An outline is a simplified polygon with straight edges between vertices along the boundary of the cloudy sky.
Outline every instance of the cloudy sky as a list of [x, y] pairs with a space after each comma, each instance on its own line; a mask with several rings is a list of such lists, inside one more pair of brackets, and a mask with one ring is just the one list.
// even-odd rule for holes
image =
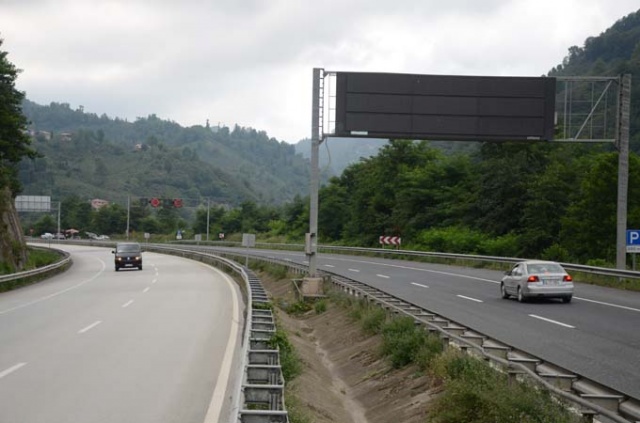
[[312, 68], [317, 67], [335, 71], [391, 72], [431, 74], [541, 76], [562, 61], [571, 45], [583, 46], [586, 37], [599, 35], [621, 18], [639, 9], [638, 0], [248, 0], [0, 0], [0, 37], [9, 60], [22, 70], [16, 86], [31, 100], [43, 105], [52, 102], [69, 103], [73, 109], [83, 105], [84, 111], [132, 120], [152, 114], [187, 126], [210, 124], [239, 125], [265, 131], [272, 137], [291, 143], [310, 137]]

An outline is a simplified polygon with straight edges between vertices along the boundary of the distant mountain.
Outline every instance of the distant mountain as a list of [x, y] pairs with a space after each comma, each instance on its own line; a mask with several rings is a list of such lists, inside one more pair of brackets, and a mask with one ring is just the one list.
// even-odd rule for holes
[[[351, 164], [356, 163], [362, 158], [367, 158], [377, 155], [380, 148], [389, 141], [382, 139], [358, 138], [339, 138], [330, 138], [320, 144], [319, 155], [319, 167], [329, 175], [340, 175], [344, 169]], [[311, 139], [304, 139], [295, 144], [296, 152], [306, 158], [310, 158], [311, 154]]]
[[[381, 147], [388, 143], [387, 139], [364, 138], [347, 138], [333, 137], [320, 144], [319, 157], [320, 168], [328, 175], [338, 175], [342, 173], [345, 168], [364, 159], [377, 155]], [[451, 154], [464, 151], [470, 152], [475, 151], [478, 147], [478, 143], [466, 142], [431, 141], [430, 144], [435, 147], [442, 150], [446, 154]], [[306, 158], [310, 158], [311, 152], [311, 139], [304, 139], [295, 144], [296, 152], [302, 155]]]
[[296, 152], [294, 146], [268, 137], [266, 133], [249, 128], [205, 127], [201, 126], [183, 127], [174, 122], [159, 119], [154, 115], [138, 119], [134, 122], [86, 113], [82, 109], [72, 110], [68, 104], [52, 103], [46, 107], [26, 100], [22, 110], [30, 121], [29, 130], [34, 139], [33, 146], [43, 157], [34, 161], [26, 160], [20, 164], [20, 177], [25, 195], [51, 195], [59, 198], [74, 195], [84, 198], [101, 198], [114, 201], [128, 196], [147, 197], [181, 197], [196, 202], [208, 199], [221, 204], [235, 205], [247, 200], [262, 204], [281, 204], [308, 192], [309, 176], [309, 162]]

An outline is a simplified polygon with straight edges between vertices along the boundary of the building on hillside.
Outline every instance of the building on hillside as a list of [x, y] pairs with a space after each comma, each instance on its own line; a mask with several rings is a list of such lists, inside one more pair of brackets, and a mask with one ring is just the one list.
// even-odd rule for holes
[[91, 207], [95, 210], [97, 210], [105, 206], [109, 205], [109, 203], [107, 200], [99, 199], [95, 199], [91, 200]]

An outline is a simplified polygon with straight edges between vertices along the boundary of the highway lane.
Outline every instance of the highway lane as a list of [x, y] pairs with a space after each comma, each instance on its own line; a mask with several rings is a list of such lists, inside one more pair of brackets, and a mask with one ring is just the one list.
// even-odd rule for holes
[[210, 422], [227, 420], [230, 410], [228, 385], [235, 387], [232, 368], [238, 364], [234, 354], [240, 346], [241, 313], [240, 296], [235, 283], [219, 271], [201, 263], [167, 255], [144, 253], [144, 270], [114, 270], [111, 249], [87, 246], [56, 246], [71, 252], [74, 264], [67, 272], [40, 283], [0, 295], [0, 422], [22, 423], [105, 422]]
[[[514, 300], [500, 299], [499, 286], [502, 272], [489, 270], [377, 258], [340, 255], [319, 254], [318, 269], [332, 272], [376, 287], [494, 338], [587, 377], [605, 384], [636, 398], [640, 398], [640, 293], [576, 283], [575, 295], [572, 304], [563, 304], [557, 300], [540, 300], [522, 304]], [[288, 259], [300, 263], [306, 261], [303, 253], [251, 250], [252, 254], [256, 254]]]

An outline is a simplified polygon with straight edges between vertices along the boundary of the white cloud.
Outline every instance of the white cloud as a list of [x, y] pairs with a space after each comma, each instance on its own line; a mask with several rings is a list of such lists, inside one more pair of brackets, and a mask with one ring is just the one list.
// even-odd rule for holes
[[321, 2], [306, 0], [182, 0], [2, 0], [0, 7], [0, 35], [4, 40], [3, 49], [9, 52], [9, 60], [24, 71], [18, 79], [18, 88], [25, 91], [30, 99], [40, 103], [65, 102], [75, 106], [83, 105], [86, 111], [131, 119], [152, 114], [187, 125], [217, 123], [255, 127], [278, 139], [293, 142], [310, 135], [311, 76], [314, 66], [331, 70], [480, 75], [542, 75], [561, 62], [571, 45], [582, 46], [586, 37], [599, 35], [617, 20], [638, 9], [635, 0], [482, 0], [395, 0], [330, 0]]

